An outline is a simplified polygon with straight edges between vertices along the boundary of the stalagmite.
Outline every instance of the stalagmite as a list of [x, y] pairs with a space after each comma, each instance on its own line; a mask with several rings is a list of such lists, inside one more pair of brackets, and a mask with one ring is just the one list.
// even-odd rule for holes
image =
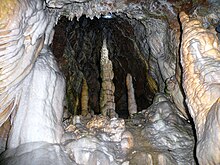
[[85, 116], [89, 113], [88, 108], [88, 103], [89, 99], [88, 92], [88, 86], [85, 78], [84, 77], [82, 86], [81, 99], [81, 115], [84, 116]]
[[182, 11], [180, 14], [180, 20], [182, 24], [183, 32], [182, 36], [181, 53], [181, 63], [183, 67], [183, 85], [184, 91], [186, 95], [186, 102], [189, 108], [189, 111], [194, 121], [196, 129], [197, 137], [197, 157], [200, 165], [210, 164], [208, 165], [220, 164], [220, 110], [219, 106], [220, 90], [220, 50], [218, 46], [219, 44], [216, 34], [205, 28], [203, 26], [202, 22], [196, 19], [189, 18], [189, 16]]
[[130, 117], [134, 116], [133, 115], [133, 114], [137, 113], [137, 106], [135, 98], [134, 88], [133, 87], [132, 76], [128, 73], [126, 77], [126, 82], [128, 97], [128, 109]]
[[102, 81], [100, 99], [100, 108], [102, 115], [111, 117], [116, 117], [115, 106], [115, 102], [114, 97], [115, 87], [113, 81], [112, 82], [114, 75], [112, 63], [108, 56], [108, 51], [106, 43], [106, 39], [103, 40], [103, 45], [101, 51], [101, 59], [100, 63], [101, 71], [101, 75]]

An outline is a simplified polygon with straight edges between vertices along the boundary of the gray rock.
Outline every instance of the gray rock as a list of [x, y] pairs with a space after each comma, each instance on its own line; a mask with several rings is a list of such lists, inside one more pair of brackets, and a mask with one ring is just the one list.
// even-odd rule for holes
[[73, 161], [69, 159], [68, 155], [64, 152], [63, 147], [57, 144], [52, 144], [44, 142], [31, 142], [33, 143], [29, 143], [23, 144], [18, 147], [14, 149], [10, 149], [0, 155], [0, 165], [50, 165], [48, 164], [55, 165], [75, 165], [77, 164]]
[[[193, 154], [193, 150], [194, 142], [192, 129], [190, 124], [178, 115], [177, 110], [164, 94], [157, 94], [152, 105], [145, 111], [146, 123], [145, 127], [142, 131], [142, 135], [149, 139], [151, 144], [157, 148], [166, 152], [170, 156], [179, 164], [185, 165], [194, 163]], [[165, 161], [165, 158], [161, 158], [161, 160]]]

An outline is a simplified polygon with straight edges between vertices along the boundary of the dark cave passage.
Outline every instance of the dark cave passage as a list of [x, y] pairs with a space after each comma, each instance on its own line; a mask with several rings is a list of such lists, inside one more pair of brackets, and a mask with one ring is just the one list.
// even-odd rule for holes
[[94, 111], [95, 115], [100, 113], [99, 101], [101, 84], [100, 71], [100, 52], [102, 45], [103, 39], [107, 38], [107, 45], [109, 52], [109, 57], [113, 64], [114, 76], [113, 80], [115, 87], [115, 97], [116, 111], [121, 118], [128, 118], [127, 90], [126, 85], [126, 76], [128, 73], [132, 75], [133, 79], [133, 86], [135, 90], [135, 95], [138, 111], [145, 109], [151, 104], [155, 91], [149, 88], [147, 78], [148, 80], [148, 68], [146, 60], [143, 60], [144, 56], [141, 52], [136, 43], [135, 36], [132, 25], [130, 24], [129, 20], [114, 16], [113, 18], [109, 19], [103, 18], [91, 20], [83, 16], [77, 22], [76, 17], [73, 21], [69, 21], [64, 17], [62, 17], [55, 28], [55, 33], [52, 46], [53, 52], [58, 62], [58, 64], [66, 78], [67, 89], [66, 92], [67, 107], [72, 114], [80, 114], [81, 112], [80, 100], [82, 84], [83, 79], [86, 79], [88, 85], [89, 101], [89, 110]]

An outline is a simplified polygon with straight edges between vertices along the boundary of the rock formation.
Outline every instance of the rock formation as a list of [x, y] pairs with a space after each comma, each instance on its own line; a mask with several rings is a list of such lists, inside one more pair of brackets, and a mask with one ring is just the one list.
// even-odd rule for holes
[[[170, 151], [169, 154], [164, 153], [158, 156], [158, 159], [160, 159], [162, 165], [163, 163], [167, 164], [179, 164], [183, 165], [188, 164], [195, 164], [193, 157], [193, 148], [194, 142], [192, 137], [193, 137], [191, 125], [184, 119], [178, 115], [178, 109], [174, 105], [168, 98], [168, 97], [161, 93], [157, 93], [155, 97], [153, 103], [147, 110], [142, 112], [146, 119], [146, 124], [141, 134], [151, 140], [149, 141], [156, 147]], [[177, 154], [179, 156], [173, 156]]]
[[220, 94], [219, 89], [220, 71], [219, 67], [220, 65], [219, 61], [220, 57], [219, 42], [217, 37], [215, 33], [208, 29], [204, 28], [201, 21], [197, 19], [189, 18], [189, 16], [183, 12], [180, 13], [180, 20], [182, 24], [183, 33], [182, 35], [181, 58], [181, 62], [183, 66], [183, 87], [186, 94], [186, 101], [189, 108], [189, 111], [194, 121], [196, 127], [197, 141], [197, 157], [200, 164], [220, 164], [220, 147], [219, 149], [220, 141], [220, 129], [219, 118], [220, 116], [219, 101]]
[[115, 87], [113, 81], [114, 75], [112, 63], [108, 56], [108, 51], [106, 43], [106, 39], [104, 39], [102, 48], [101, 53], [100, 68], [101, 66], [101, 77], [102, 81], [101, 85], [100, 102], [100, 107], [102, 115], [111, 117], [111, 118], [116, 116], [115, 109], [115, 101], [114, 97]]
[[133, 115], [133, 114], [137, 113], [137, 105], [136, 103], [134, 90], [132, 80], [132, 76], [129, 74], [127, 74], [126, 79], [126, 84], [128, 92], [128, 110], [131, 118]]
[[62, 135], [63, 129], [61, 125], [62, 119], [62, 113], [65, 83], [61, 73], [59, 71], [51, 53], [48, 49], [48, 45], [50, 44], [52, 30], [55, 20], [44, 10], [42, 1], [33, 1], [30, 3], [24, 0], [25, 1], [13, 1], [7, 4], [3, 4], [4, 9], [0, 12], [9, 12], [9, 16], [1, 17], [1, 38], [0, 42], [1, 46], [1, 72], [0, 76], [1, 82], [1, 99], [0, 107], [1, 105], [0, 117], [1, 125], [11, 116], [10, 121], [12, 125], [9, 136], [7, 147], [10, 148], [15, 148], [22, 144], [29, 142], [43, 141], [53, 143], [59, 143]]
[[8, 138], [8, 136], [11, 126], [9, 119], [0, 127], [0, 154], [5, 151]]
[[[169, 164], [188, 165], [197, 164], [195, 157], [201, 165], [215, 165], [220, 164], [220, 120], [219, 61], [220, 57], [219, 28], [220, 17], [219, 2], [215, 0], [174, 1], [170, 0], [67, 0], [6, 0], [0, 2], [0, 165], [19, 165], [23, 164], [34, 165], [44, 164], [63, 165], [77, 164], [86, 165], [91, 164], [124, 165]], [[196, 155], [192, 152], [196, 145]], [[193, 132], [195, 126], [196, 138]], [[63, 103], [65, 98], [65, 107]]]
[[187, 114], [187, 110], [185, 106], [184, 105], [184, 99], [183, 95], [179, 86], [179, 84], [175, 76], [173, 76], [171, 77], [166, 80], [166, 84], [165, 93], [169, 95], [171, 98], [171, 99], [177, 107], [178, 108], [180, 112], [179, 112], [182, 117], [186, 119], [188, 119], [189, 118]]
[[82, 85], [81, 100], [81, 114], [84, 116], [88, 115], [89, 111], [88, 106], [89, 97], [88, 92], [88, 86], [86, 80], [87, 79], [83, 79]]

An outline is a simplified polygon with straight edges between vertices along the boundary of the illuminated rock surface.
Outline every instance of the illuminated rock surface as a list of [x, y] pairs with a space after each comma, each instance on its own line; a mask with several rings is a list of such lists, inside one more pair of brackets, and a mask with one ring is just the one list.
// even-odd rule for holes
[[154, 103], [143, 113], [146, 119], [146, 125], [142, 132], [143, 136], [147, 137], [147, 139], [150, 139], [150, 143], [157, 148], [166, 150], [168, 153], [164, 155], [168, 155], [167, 159], [176, 164], [183, 164], [181, 165], [190, 164], [195, 164], [193, 156], [193, 149], [194, 143], [191, 125], [186, 121], [178, 115], [178, 111], [175, 107], [165, 95], [161, 94], [157, 94], [154, 99]]
[[120, 0], [116, 1], [110, 0], [31, 0], [8, 0], [0, 2], [0, 165], [46, 165], [50, 164], [61, 165], [77, 164], [82, 165], [95, 164], [118, 165], [175, 165], [196, 164], [196, 156], [200, 165], [215, 165], [220, 164], [220, 142], [219, 78], [219, 31], [220, 17], [219, 2], [215, 0], [176, 1], [168, 0]]
[[13, 124], [10, 133], [7, 148], [14, 148], [20, 145], [25, 143], [43, 141], [51, 143], [59, 143], [63, 133], [62, 122], [62, 109], [64, 93], [64, 88], [65, 86], [63, 78], [58, 69], [50, 52], [47, 52], [47, 49], [43, 49], [38, 58], [33, 68], [32, 72], [28, 75], [24, 81], [23, 92], [20, 99], [20, 104], [18, 108], [17, 112], [13, 120]]
[[183, 85], [186, 95], [190, 113], [194, 121], [196, 128], [198, 140], [197, 143], [197, 156], [200, 164], [220, 164], [220, 140], [220, 113], [219, 104], [220, 90], [219, 86], [220, 80], [220, 70], [219, 68], [220, 64], [219, 60], [220, 56], [219, 42], [215, 32], [207, 29], [203, 26], [201, 21], [197, 19], [191, 19], [183, 11], [180, 15], [180, 19], [182, 24], [183, 30], [181, 53], [182, 57], [183, 71]]

